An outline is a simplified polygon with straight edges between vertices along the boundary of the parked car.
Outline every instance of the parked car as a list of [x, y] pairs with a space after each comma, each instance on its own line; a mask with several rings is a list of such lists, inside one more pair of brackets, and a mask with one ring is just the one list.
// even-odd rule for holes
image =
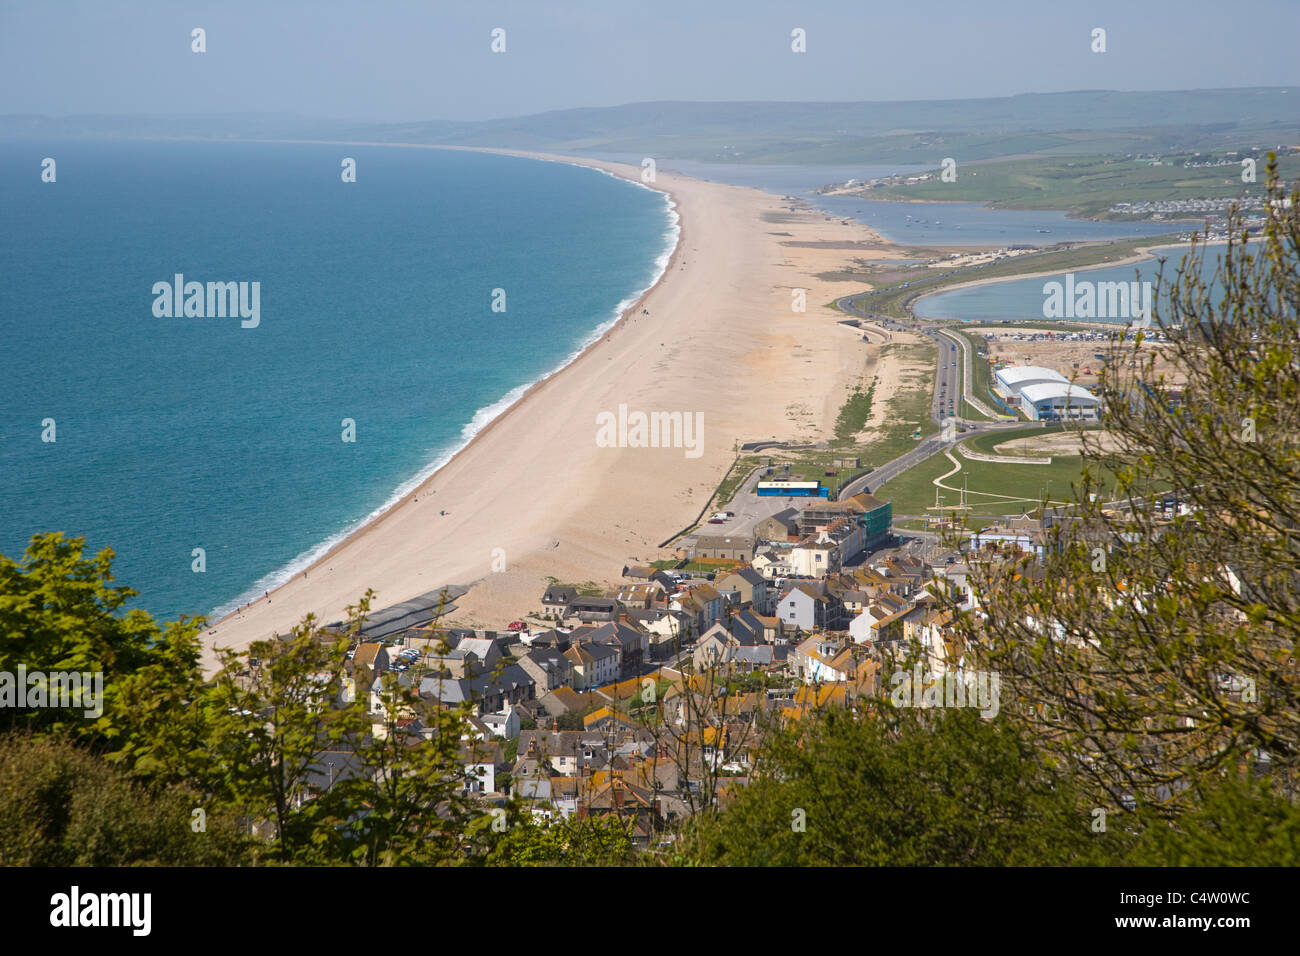
[[519, 620], [510, 622], [508, 626], [508, 631], [516, 632], [525, 630], [527, 627], [526, 623]]

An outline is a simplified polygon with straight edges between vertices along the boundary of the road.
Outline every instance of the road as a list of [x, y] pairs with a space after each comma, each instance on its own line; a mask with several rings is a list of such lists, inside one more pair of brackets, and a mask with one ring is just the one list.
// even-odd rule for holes
[[950, 354], [957, 355], [959, 350], [962, 367], [962, 381], [963, 385], [962, 396], [965, 401], [988, 418], [997, 421], [998, 413], [975, 395], [973, 390], [972, 351], [969, 341], [964, 335], [958, 335], [946, 330], [938, 329], [938, 340], [941, 353], [946, 342], [948, 345]]
[[865, 491], [873, 494], [878, 488], [958, 441], [957, 423], [962, 423], [971, 432], [977, 433], [1023, 427], [1023, 423], [973, 422], [961, 419], [959, 402], [963, 399], [983, 414], [996, 419], [996, 413], [972, 394], [971, 349], [964, 336], [952, 335], [939, 328], [926, 326], [908, 326], [895, 319], [867, 310], [862, 303], [877, 293], [867, 292], [843, 297], [835, 303], [843, 311], [858, 318], [870, 320], [889, 330], [908, 330], [927, 336], [935, 342], [937, 351], [935, 381], [931, 412], [931, 419], [942, 427], [939, 434], [929, 437], [915, 448], [844, 485], [837, 496], [841, 500]]

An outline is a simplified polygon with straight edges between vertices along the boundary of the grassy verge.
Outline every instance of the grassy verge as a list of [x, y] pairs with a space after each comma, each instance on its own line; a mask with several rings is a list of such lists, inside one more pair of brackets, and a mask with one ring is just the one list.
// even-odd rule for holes
[[730, 503], [734, 498], [742, 483], [752, 470], [759, 465], [759, 456], [743, 456], [736, 462], [731, 471], [720, 484], [716, 493], [715, 504], [720, 508]]
[[[971, 392], [975, 398], [984, 402], [996, 410], [1001, 408], [992, 392], [992, 369], [986, 358], [980, 355], [980, 350], [988, 348], [983, 339], [957, 328], [950, 328], [946, 330], [962, 338], [971, 350]], [[988, 421], [987, 416], [980, 414], [979, 419]]]
[[871, 414], [872, 404], [877, 380], [873, 380], [870, 386], [864, 390], [860, 385], [854, 388], [849, 397], [841, 408], [834, 427], [835, 444], [841, 446], [852, 445], [855, 437], [864, 427]]

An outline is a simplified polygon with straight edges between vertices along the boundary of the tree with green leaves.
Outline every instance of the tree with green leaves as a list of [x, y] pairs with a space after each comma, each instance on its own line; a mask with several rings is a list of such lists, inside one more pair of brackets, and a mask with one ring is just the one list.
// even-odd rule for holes
[[513, 803], [507, 808], [479, 817], [470, 828], [471, 837], [480, 849], [473, 862], [486, 866], [606, 866], [629, 865], [637, 862], [637, 852], [631, 841], [631, 822], [614, 815], [556, 817], [552, 819], [539, 818], [525, 804]]
[[373, 691], [374, 710], [360, 693], [340, 717], [347, 729], [343, 738], [358, 770], [316, 800], [313, 838], [333, 860], [370, 865], [431, 865], [452, 862], [464, 851], [469, 824], [476, 814], [467, 794], [461, 758], [470, 705], [447, 707], [420, 697], [419, 687], [395, 672], [380, 674]]
[[1053, 865], [1102, 862], [1126, 836], [1123, 831], [1097, 834], [1079, 823], [1079, 801], [1068, 777], [1052, 774], [1038, 760], [1033, 744], [1009, 726], [967, 709], [896, 709], [887, 701], [875, 701], [857, 712], [837, 707], [813, 713], [767, 736], [752, 780], [721, 812], [697, 815], [671, 859], [675, 861], [734, 866], [996, 865]]
[[[1265, 774], [1273, 793], [1295, 799], [1300, 750], [1300, 681], [1295, 653], [1300, 631], [1300, 189], [1286, 193], [1270, 161], [1265, 225], [1252, 233], [1235, 209], [1212, 282], [1204, 278], [1201, 262], [1208, 248], [1197, 243], [1171, 283], [1158, 282], [1153, 321], [1168, 343], [1150, 349], [1151, 327], [1129, 328], [1114, 341], [1101, 380], [1107, 446], [1095, 434], [1082, 433], [1087, 467], [1074, 496], [1079, 505], [1056, 519], [1042, 574], [1028, 574], [1029, 558], [977, 562], [975, 579], [983, 608], [961, 616], [958, 629], [974, 654], [1002, 674], [1005, 716], [1038, 741], [1048, 760], [1078, 779], [1096, 804], [1117, 814], [1149, 809], [1175, 820], [1226, 776]], [[1117, 475], [1118, 505], [1100, 485], [1098, 465]], [[1159, 507], [1162, 497], [1177, 501], [1177, 508]], [[1158, 482], [1172, 490], [1152, 494]]]
[[20, 563], [0, 554], [0, 671], [15, 675], [21, 665], [28, 672], [70, 671], [103, 674], [103, 714], [87, 718], [81, 709], [0, 707], [0, 730], [20, 729], [63, 733], [84, 744], [93, 745], [146, 776], [161, 772], [172, 781], [186, 775], [180, 764], [200, 737], [191, 706], [199, 685], [198, 639], [203, 619], [181, 620], [161, 626], [145, 610], [125, 608], [138, 593], [127, 587], [113, 585], [113, 552], [106, 548], [90, 559], [84, 556], [84, 540], [54, 533], [34, 535]]
[[221, 670], [206, 698], [209, 732], [206, 775], [218, 804], [231, 809], [255, 824], [268, 820], [273, 824], [276, 855], [281, 862], [289, 862], [307, 853], [313, 845], [311, 807], [301, 812], [317, 795], [311, 784], [326, 754], [344, 744], [352, 727], [347, 709], [337, 707], [350, 635], [358, 629], [363, 608], [349, 608], [348, 632], [339, 634], [320, 627], [310, 614], [289, 635], [253, 642], [243, 654], [226, 649], [220, 653]]
[[55, 736], [13, 732], [0, 736], [0, 866], [28, 866], [237, 865], [248, 860], [249, 842], [229, 816], [202, 811], [200, 796], [182, 788], [147, 788], [123, 771], [73, 743]]

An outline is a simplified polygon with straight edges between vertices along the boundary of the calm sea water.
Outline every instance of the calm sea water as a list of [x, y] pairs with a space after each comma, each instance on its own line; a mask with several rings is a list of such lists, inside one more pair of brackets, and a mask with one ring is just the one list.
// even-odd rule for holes
[[[915, 301], [913, 311], [920, 318], [986, 321], [1044, 319], [1045, 284], [1051, 282], [1065, 283], [1065, 272], [1022, 279], [1013, 279], [927, 295]], [[1133, 264], [1074, 271], [1075, 281], [1134, 283], [1147, 281], [1152, 283], [1152, 298], [1157, 307], [1165, 298], [1161, 290], [1168, 290], [1186, 253], [1186, 247], [1168, 247], [1154, 250], [1158, 257]], [[1213, 297], [1222, 287], [1212, 280], [1220, 260], [1222, 247], [1206, 246], [1200, 261], [1201, 274], [1210, 285], [1210, 293]], [[1161, 285], [1156, 285], [1160, 271], [1159, 257], [1166, 259]], [[1090, 321], [1113, 321], [1123, 325], [1127, 320], [1099, 317]]]
[[999, 246], [1017, 245], [1046, 246], [1065, 241], [1108, 240], [1189, 232], [1194, 225], [1185, 223], [1138, 222], [1130, 223], [1071, 219], [1062, 211], [994, 209], [975, 203], [911, 203], [865, 200], [852, 197], [816, 197], [817, 204], [833, 214], [854, 219], [874, 229], [890, 241], [905, 245], [962, 246]]
[[[415, 149], [256, 144], [5, 143], [0, 148], [0, 550], [16, 558], [37, 530], [85, 535], [90, 549], [114, 548], [116, 578], [142, 592], [138, 604], [160, 615], [208, 613], [274, 586], [427, 475], [534, 381], [566, 363], [661, 273], [676, 235], [675, 216], [663, 195], [586, 168], [502, 156]], [[156, 318], [153, 285], [178, 273], [191, 282], [260, 282], [260, 325], [243, 329], [239, 318]], [[357, 183], [341, 182], [342, 158], [357, 160]], [[57, 161], [57, 182], [40, 182], [41, 161]], [[194, 548], [206, 550], [206, 572], [193, 572]], [[41, 441], [45, 419], [54, 419], [56, 442]], [[355, 442], [343, 442], [343, 419], [355, 421]], [[505, 290], [505, 312], [492, 311], [495, 289]]]

